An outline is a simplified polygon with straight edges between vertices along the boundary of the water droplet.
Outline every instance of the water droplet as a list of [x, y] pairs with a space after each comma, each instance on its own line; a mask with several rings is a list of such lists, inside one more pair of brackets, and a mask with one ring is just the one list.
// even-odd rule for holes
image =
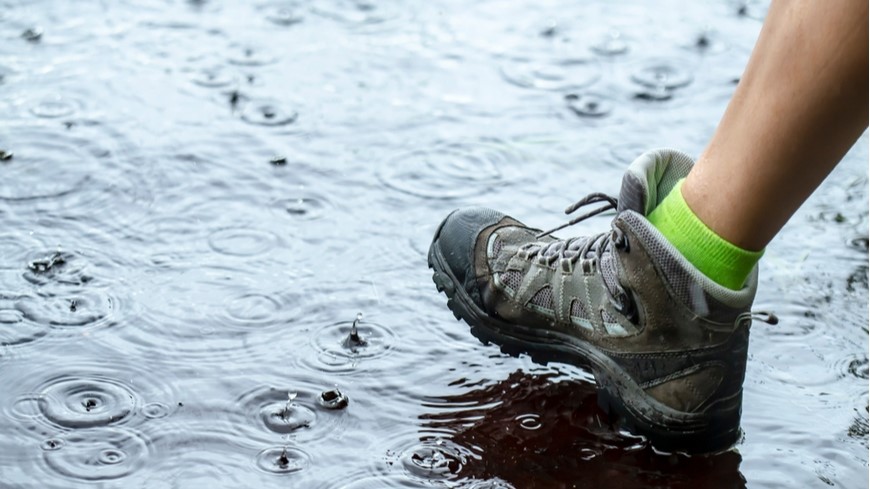
[[60, 378], [51, 381], [39, 391], [43, 394], [39, 406], [45, 417], [54, 424], [65, 427], [82, 428], [106, 425], [124, 420], [131, 413], [135, 405], [136, 395], [120, 382], [105, 378]]
[[29, 42], [35, 43], [40, 41], [43, 34], [43, 30], [39, 27], [31, 27], [23, 31], [21, 35], [22, 38]]
[[614, 56], [626, 53], [628, 50], [628, 45], [619, 32], [611, 32], [591, 47], [592, 51], [600, 55], [607, 56]]
[[584, 94], [571, 94], [564, 96], [568, 107], [576, 114], [585, 117], [601, 117], [610, 113], [614, 104], [607, 99], [598, 95], [590, 93]]
[[276, 7], [267, 12], [266, 19], [274, 24], [284, 26], [290, 26], [301, 22], [305, 19], [298, 11], [298, 9], [287, 7]]
[[242, 120], [250, 124], [266, 126], [279, 126], [292, 124], [298, 119], [298, 112], [291, 109], [284, 110], [278, 103], [268, 100], [253, 100], [245, 104], [242, 110], [241, 116]]
[[402, 463], [406, 471], [415, 476], [427, 479], [452, 479], [458, 476], [467, 461], [467, 452], [448, 440], [429, 439], [405, 452], [402, 457]]
[[284, 166], [286, 165], [288, 160], [285, 156], [278, 155], [274, 156], [270, 159], [270, 164], [274, 166]]
[[678, 88], [683, 87], [691, 83], [693, 79], [692, 75], [687, 71], [680, 67], [681, 61], [665, 59], [659, 59], [645, 62], [637, 66], [631, 76], [632, 81], [647, 88], [672, 90]]
[[261, 451], [256, 458], [256, 464], [258, 468], [267, 472], [278, 474], [289, 474], [298, 472], [308, 467], [309, 463], [309, 458], [306, 453], [298, 449], [283, 447], [274, 447]]
[[322, 392], [319, 397], [319, 401], [322, 406], [328, 409], [343, 409], [349, 405], [349, 398], [336, 388]]
[[360, 336], [358, 328], [359, 324], [362, 320], [363, 316], [361, 312], [357, 314], [357, 315], [351, 326], [350, 332], [344, 342], [344, 347], [354, 350], [358, 347], [365, 346], [367, 343], [365, 339]]
[[40, 259], [34, 260], [28, 264], [28, 268], [35, 273], [42, 274], [46, 273], [66, 263], [66, 256], [60, 252], [55, 252], [54, 254]]
[[[142, 407], [142, 412], [145, 417], [151, 419], [158, 419], [163, 418], [169, 415], [169, 407], [165, 404], [158, 402], [153, 402], [147, 404]], [[179, 402], [178, 405], [180, 407], [183, 405]]]
[[41, 449], [48, 451], [58, 450], [62, 448], [64, 444], [64, 441], [60, 439], [50, 439], [45, 441], [41, 445]]

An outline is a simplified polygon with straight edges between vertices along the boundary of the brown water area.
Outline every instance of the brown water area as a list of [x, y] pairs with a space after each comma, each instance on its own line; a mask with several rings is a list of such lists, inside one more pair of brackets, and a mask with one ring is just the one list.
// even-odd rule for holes
[[[868, 486], [868, 143], [866, 133], [765, 252], [755, 308], [776, 312], [780, 324], [752, 326], [740, 443], [725, 453], [703, 456], [663, 453], [618, 426], [599, 408], [593, 376], [579, 368], [512, 357], [479, 342], [453, 316], [432, 283], [425, 254], [438, 222], [457, 206], [494, 207], [542, 229], [564, 222], [562, 208], [593, 191], [616, 194], [626, 165], [647, 148], [672, 147], [698, 155], [735, 89], [766, 12], [765, 2], [581, 1], [203, 0], [0, 0], [0, 488], [10, 488], [518, 488], [859, 488]], [[560, 233], [561, 238], [604, 230], [610, 217], [602, 215]]]

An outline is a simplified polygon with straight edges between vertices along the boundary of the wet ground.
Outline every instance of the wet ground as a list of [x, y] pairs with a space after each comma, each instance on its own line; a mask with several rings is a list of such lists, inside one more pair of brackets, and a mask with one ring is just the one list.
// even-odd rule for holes
[[[562, 208], [591, 191], [617, 192], [622, 171], [642, 150], [669, 145], [697, 155], [707, 141], [739, 79], [765, 12], [763, 3], [533, 1], [505, 2], [338, 0], [254, 2], [159, 0], [53, 1], [0, 0], [0, 371], [0, 486], [19, 488], [121, 487], [126, 488], [262, 487], [665, 488], [860, 488], [868, 485], [868, 143], [866, 134], [766, 252], [756, 308], [777, 311], [781, 323], [754, 327], [745, 388], [744, 438], [735, 450], [709, 458], [659, 454], [640, 439], [614, 430], [598, 408], [591, 376], [575, 367], [537, 365], [479, 344], [452, 315], [431, 282], [424, 255], [436, 224], [455, 206], [493, 206], [543, 228], [563, 222]], [[608, 226], [604, 216], [573, 228], [578, 235]], [[347, 337], [358, 313], [357, 341]]]

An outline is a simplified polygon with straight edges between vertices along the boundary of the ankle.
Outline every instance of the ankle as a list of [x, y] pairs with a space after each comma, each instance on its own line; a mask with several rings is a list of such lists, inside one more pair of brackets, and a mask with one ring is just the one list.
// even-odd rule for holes
[[742, 288], [748, 276], [762, 255], [764, 251], [752, 251], [741, 248], [724, 239], [708, 227], [690, 208], [683, 197], [681, 180], [651, 213], [646, 217], [689, 262], [710, 279], [724, 287], [734, 290]]

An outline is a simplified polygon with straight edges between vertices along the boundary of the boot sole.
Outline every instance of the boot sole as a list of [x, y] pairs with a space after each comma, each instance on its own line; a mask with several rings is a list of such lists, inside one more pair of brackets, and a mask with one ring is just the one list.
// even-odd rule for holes
[[513, 324], [492, 317], [476, 305], [447, 266], [440, 249], [437, 232], [428, 254], [428, 265], [433, 271], [433, 280], [438, 291], [446, 293], [448, 306], [457, 320], [464, 320], [470, 327], [471, 333], [484, 344], [492, 343], [500, 346], [502, 352], [514, 356], [527, 353], [534, 362], [546, 365], [550, 362], [570, 364], [590, 369], [598, 385], [598, 403], [616, 425], [643, 436], [658, 450], [667, 452], [702, 453], [717, 453], [731, 448], [741, 437], [739, 397], [732, 402], [738, 408], [716, 413], [684, 413], [665, 406], [651, 397], [620, 367], [600, 350], [584, 340], [555, 331]]

